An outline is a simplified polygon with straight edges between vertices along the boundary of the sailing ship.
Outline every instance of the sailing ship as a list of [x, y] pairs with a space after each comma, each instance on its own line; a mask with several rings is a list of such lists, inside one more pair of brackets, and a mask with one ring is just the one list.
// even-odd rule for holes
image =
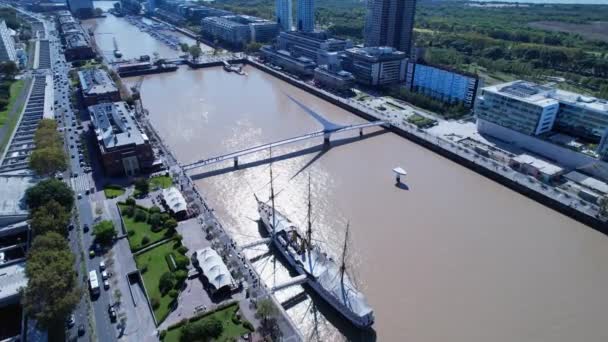
[[346, 273], [346, 255], [349, 226], [347, 226], [341, 262], [339, 263], [323, 251], [318, 244], [313, 243], [312, 234], [312, 220], [311, 215], [312, 211], [310, 181], [309, 176], [308, 193], [308, 225], [305, 236], [301, 235], [297, 227], [289, 219], [275, 208], [273, 182], [271, 165], [270, 169], [271, 183], [271, 190], [270, 205], [256, 198], [258, 206], [258, 211], [264, 226], [271, 238], [274, 245], [295, 272], [299, 275], [305, 274], [308, 279], [308, 285], [322, 298], [338, 312], [359, 328], [369, 328], [374, 322], [374, 316], [372, 308], [368, 304], [365, 297], [355, 286]]

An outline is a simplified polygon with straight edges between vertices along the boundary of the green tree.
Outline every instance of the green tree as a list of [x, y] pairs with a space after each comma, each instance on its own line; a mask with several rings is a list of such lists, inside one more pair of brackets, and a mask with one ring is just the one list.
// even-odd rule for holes
[[179, 46], [180, 46], [180, 50], [185, 53], [189, 53], [189, 48], [188, 44], [184, 43], [180, 43]]
[[219, 337], [222, 333], [224, 328], [223, 327], [222, 322], [215, 317], [209, 317], [192, 323], [188, 323], [182, 328], [180, 338], [180, 342], [199, 341], [210, 341]]
[[278, 312], [278, 311], [272, 300], [271, 300], [267, 298], [260, 300], [257, 304], [257, 308], [256, 312], [259, 317], [264, 321], [266, 321], [271, 318], [275, 316]]
[[32, 153], [30, 157], [29, 164], [30, 168], [39, 175], [44, 176], [50, 176], [60, 171], [66, 170], [67, 166], [67, 159], [63, 150], [55, 146], [50, 146], [43, 148], [36, 148]]
[[263, 45], [264, 44], [262, 44], [258, 42], [254, 42], [247, 44], [244, 50], [246, 53], [251, 54], [259, 51]]
[[111, 244], [117, 233], [111, 220], [105, 220], [98, 223], [94, 228], [93, 233], [97, 241], [102, 244], [107, 245]]
[[30, 220], [30, 225], [34, 235], [42, 235], [48, 232], [54, 232], [63, 236], [67, 235], [68, 231], [67, 227], [70, 219], [69, 214], [62, 205], [54, 200], [50, 200], [34, 210], [32, 212]]
[[174, 230], [177, 226], [178, 225], [176, 220], [172, 218], [169, 219], [164, 222], [164, 227], [168, 230]]
[[147, 194], [149, 191], [149, 183], [147, 179], [143, 178], [137, 178], [134, 183], [135, 188], [139, 193], [143, 194]]
[[156, 227], [160, 225], [161, 221], [161, 217], [159, 213], [154, 213], [149, 216], [148, 223], [154, 227]]
[[6, 62], [0, 63], [0, 73], [3, 77], [4, 78], [13, 80], [16, 75], [17, 75], [19, 71], [18, 67], [16, 63], [11, 61]]
[[26, 191], [25, 198], [27, 204], [32, 211], [49, 201], [53, 200], [62, 205], [68, 213], [71, 211], [74, 201], [74, 193], [65, 183], [55, 179], [48, 179], [40, 182]]
[[164, 295], [165, 294], [174, 287], [176, 283], [176, 279], [175, 275], [171, 272], [166, 272], [161, 275], [161, 276], [159, 280], [159, 284], [158, 284], [160, 292]]
[[202, 52], [201, 48], [197, 45], [193, 45], [189, 47], [189, 52], [192, 57], [193, 60], [197, 60], [200, 56], [202, 53]]
[[103, 10], [100, 8], [95, 8], [94, 11], [94, 15], [97, 17], [99, 17], [103, 15]]
[[58, 234], [50, 232], [44, 235], [38, 236], [34, 239], [28, 255], [25, 272], [28, 282], [27, 287], [23, 290], [22, 303], [26, 314], [31, 318], [35, 319], [39, 328], [49, 330], [49, 340], [57, 340], [63, 336], [65, 320], [75, 307], [80, 299], [82, 292], [77, 283], [77, 274], [74, 269], [74, 257], [65, 239]]

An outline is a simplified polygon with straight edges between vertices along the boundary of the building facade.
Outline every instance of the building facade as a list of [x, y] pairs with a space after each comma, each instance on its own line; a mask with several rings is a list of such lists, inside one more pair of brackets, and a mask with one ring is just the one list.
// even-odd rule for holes
[[365, 22], [364, 34], [365, 46], [373, 47], [380, 46], [389, 46], [406, 53], [407, 57], [411, 56], [413, 49], [413, 29], [416, 6], [416, 0], [368, 0]]
[[369, 47], [361, 48], [360, 47], [347, 49], [343, 55], [342, 65], [345, 70], [353, 74], [357, 82], [369, 86], [383, 86], [396, 84], [404, 81], [407, 62], [406, 54], [391, 47]]
[[[477, 119], [478, 130], [483, 133], [495, 134], [504, 128], [531, 136], [550, 135], [553, 142], [560, 143], [554, 136], [559, 134], [569, 139], [580, 139], [579, 145], [591, 144], [590, 146], [597, 145], [594, 154], [604, 160], [608, 160], [608, 101], [523, 81], [515, 81], [504, 84], [483, 88], [475, 106], [475, 112]], [[590, 154], [570, 143], [565, 145]]]
[[133, 112], [129, 110], [125, 102], [115, 102], [113, 103], [104, 103], [88, 107], [103, 165], [107, 175], [114, 176], [133, 176], [145, 171], [149, 171], [153, 168], [155, 158], [147, 135], [143, 133], [135, 121]]
[[278, 25], [274, 22], [255, 17], [242, 15], [231, 15], [233, 16], [213, 17], [207, 17], [201, 20], [201, 35], [205, 38], [213, 41], [217, 40], [232, 47], [241, 48], [251, 42], [258, 42], [263, 43], [268, 42], [275, 38], [278, 33]]
[[322, 87], [330, 89], [336, 91], [341, 92], [345, 92], [350, 90], [354, 87], [355, 83], [355, 77], [350, 73], [346, 71], [335, 68], [331, 66], [321, 65], [314, 70], [314, 80], [316, 84]]
[[314, 0], [297, 0], [296, 23], [296, 30], [306, 32], [313, 32], [315, 25], [315, 11]]
[[330, 38], [326, 32], [304, 32], [293, 31], [289, 32], [281, 32], [278, 37], [277, 44], [279, 49], [288, 51], [295, 56], [303, 56], [313, 60], [319, 65], [330, 64], [336, 64], [338, 55], [333, 52], [342, 52], [347, 49], [352, 47], [352, 42], [348, 40]]
[[3, 19], [0, 23], [0, 62], [9, 62], [7, 61], [17, 62], [17, 57], [16, 53], [14, 40], [11, 36], [5, 21]]
[[276, 21], [282, 31], [292, 31], [292, 0], [275, 0], [275, 13]]
[[114, 82], [105, 70], [101, 69], [85, 69], [78, 72], [78, 73], [84, 106], [89, 106], [105, 102], [117, 102], [121, 99], [119, 90]]
[[405, 86], [408, 90], [426, 95], [443, 102], [451, 104], [461, 103], [468, 108], [473, 108], [479, 83], [479, 78], [475, 75], [458, 72], [439, 66], [434, 66], [413, 62], [409, 62], [407, 68]]
[[308, 58], [300, 56], [301, 57], [292, 56], [288, 51], [275, 49], [271, 46], [263, 46], [260, 51], [266, 61], [282, 68], [290, 73], [303, 77], [309, 77], [313, 76], [316, 65], [314, 61]]
[[74, 16], [81, 18], [91, 18], [94, 14], [94, 6], [92, 0], [67, 0], [68, 7]]

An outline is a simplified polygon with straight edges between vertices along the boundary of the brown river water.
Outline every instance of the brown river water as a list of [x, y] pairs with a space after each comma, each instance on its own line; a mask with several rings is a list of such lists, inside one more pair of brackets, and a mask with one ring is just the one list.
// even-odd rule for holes
[[[378, 129], [370, 129], [361, 140], [356, 131], [332, 137], [332, 147], [324, 151], [318, 138], [273, 150], [276, 199], [277, 207], [303, 228], [306, 223], [308, 174], [312, 178], [313, 236], [330, 255], [340, 258], [346, 224], [350, 221], [350, 236], [347, 252], [349, 274], [356, 279], [375, 311], [374, 334], [356, 332], [318, 300], [305, 299], [287, 311], [308, 340], [449, 341], [608, 341], [608, 297], [604, 294], [608, 281], [608, 237], [402, 138]], [[142, 99], [153, 123], [180, 162], [185, 163], [319, 130], [321, 126], [288, 98], [287, 93], [336, 123], [360, 123], [364, 120], [251, 67], [245, 67], [246, 77], [215, 68], [193, 71], [183, 67], [174, 73], [146, 76], [142, 86]], [[230, 162], [191, 171], [191, 175], [226, 229], [232, 233], [239, 244], [260, 239], [254, 193], [261, 198], [269, 197], [269, 151], [241, 158], [241, 169], [234, 171]], [[271, 256], [262, 256], [255, 266], [270, 287], [288, 278], [287, 271]], [[146, 34], [135, 29], [115, 33], [134, 47], [141, 45], [141, 55], [156, 48], [143, 38]], [[402, 165], [408, 172], [405, 189], [395, 187], [391, 169]], [[298, 286], [277, 294], [281, 301], [303, 291]], [[97, 22], [97, 30], [111, 29], [102, 24], [110, 22], [110, 17]], [[253, 250], [249, 256], [265, 254], [263, 250]]]

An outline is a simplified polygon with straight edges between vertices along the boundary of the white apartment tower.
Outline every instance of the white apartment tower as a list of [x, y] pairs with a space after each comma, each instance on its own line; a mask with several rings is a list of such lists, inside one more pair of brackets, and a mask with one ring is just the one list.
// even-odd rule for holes
[[314, 0], [297, 0], [297, 8], [296, 17], [297, 15], [296, 29], [299, 31], [310, 32], [314, 31], [315, 23], [315, 15]]
[[10, 34], [9, 30], [6, 25], [6, 23], [3, 19], [0, 23], [0, 62], [6, 62], [11, 61], [16, 62], [17, 60], [15, 45], [13, 39]]
[[276, 20], [279, 26], [282, 31], [292, 31], [292, 0], [275, 0]]

